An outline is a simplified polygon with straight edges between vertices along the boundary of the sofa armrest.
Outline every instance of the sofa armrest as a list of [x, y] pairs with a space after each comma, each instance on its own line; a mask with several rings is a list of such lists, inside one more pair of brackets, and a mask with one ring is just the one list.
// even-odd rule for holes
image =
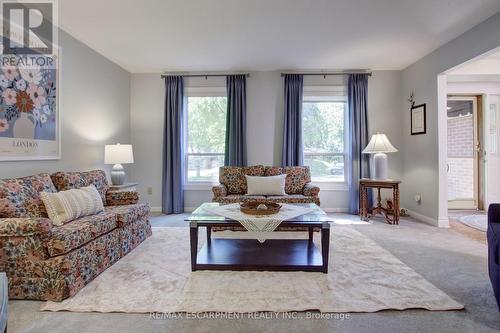
[[40, 235], [45, 237], [49, 236], [53, 225], [50, 219], [46, 218], [0, 218], [0, 237], [32, 236], [36, 235]]
[[226, 186], [222, 184], [218, 184], [218, 185], [212, 187], [212, 191], [215, 198], [218, 198], [227, 196], [227, 190]]
[[315, 197], [319, 195], [320, 189], [319, 187], [309, 183], [305, 185], [303, 189], [303, 195]]
[[138, 203], [140, 197], [138, 192], [136, 191], [123, 191], [119, 192], [113, 191], [110, 191], [106, 192], [106, 206], [127, 205], [135, 204]]
[[500, 204], [498, 203], [494, 203], [496, 204], [490, 204], [488, 208], [488, 223], [500, 223]]

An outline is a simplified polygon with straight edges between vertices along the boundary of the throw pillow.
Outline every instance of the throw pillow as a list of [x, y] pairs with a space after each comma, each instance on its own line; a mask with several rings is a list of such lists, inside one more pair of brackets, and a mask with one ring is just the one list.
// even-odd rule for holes
[[273, 176], [262, 177], [258, 176], [250, 176], [246, 175], [247, 187], [247, 195], [286, 195], [285, 188], [286, 174], [281, 175]]
[[104, 210], [103, 203], [99, 193], [94, 185], [86, 186], [78, 189], [72, 189], [55, 193], [41, 192], [40, 196], [45, 206], [47, 213], [53, 224], [59, 226], [65, 223], [81, 217], [96, 214]]

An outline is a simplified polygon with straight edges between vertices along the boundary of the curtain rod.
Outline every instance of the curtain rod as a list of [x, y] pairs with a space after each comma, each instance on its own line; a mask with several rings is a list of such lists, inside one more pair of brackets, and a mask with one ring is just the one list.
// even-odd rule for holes
[[250, 73], [236, 73], [216, 74], [180, 74], [172, 73], [170, 74], [162, 74], [161, 77], [162, 79], [167, 77], [169, 76], [173, 76], [192, 77], [206, 77], [204, 78], [213, 77], [224, 77], [230, 75], [244, 75], [247, 77], [251, 76], [250, 75]]
[[369, 76], [372, 76], [372, 72], [335, 72], [315, 73], [302, 73], [286, 72], [282, 72], [281, 75], [282, 77], [286, 75], [287, 74], [296, 74], [306, 76], [330, 76], [341, 75], [360, 74], [365, 74]]

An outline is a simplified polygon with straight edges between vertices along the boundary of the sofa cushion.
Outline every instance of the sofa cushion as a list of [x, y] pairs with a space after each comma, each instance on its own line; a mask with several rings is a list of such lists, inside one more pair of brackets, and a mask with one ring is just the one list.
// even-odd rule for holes
[[217, 198], [216, 202], [219, 202], [224, 204], [235, 203], [254, 200], [265, 200], [266, 198], [265, 196], [253, 195], [245, 195], [231, 194], [226, 196]]
[[247, 194], [247, 185], [245, 175], [254, 176], [264, 176], [265, 168], [263, 165], [255, 165], [257, 166], [243, 167], [236, 167], [226, 166], [220, 167], [219, 174], [219, 182], [226, 186], [228, 194]]
[[102, 170], [92, 170], [94, 171], [80, 172], [57, 172], [51, 175], [52, 180], [54, 184], [58, 191], [68, 190], [73, 189], [77, 189], [81, 187], [85, 187], [90, 185], [94, 185], [102, 198], [103, 204], [106, 204], [106, 193], [109, 188], [105, 172]]
[[108, 212], [102, 212], [98, 214], [80, 218], [60, 226], [56, 226], [51, 229], [52, 235], [47, 245], [50, 257], [67, 253], [116, 228], [117, 226], [115, 214]]
[[303, 189], [306, 184], [311, 182], [310, 170], [308, 166], [299, 166], [295, 167], [265, 167], [265, 176], [273, 176], [283, 174], [287, 174], [285, 186], [285, 192], [288, 194], [302, 194]]
[[41, 174], [21, 178], [1, 179], [0, 182], [0, 217], [9, 218], [34, 218], [47, 217], [47, 212], [39, 194], [41, 192], [57, 192], [49, 174], [43, 173]]
[[125, 205], [113, 206], [109, 206], [105, 207], [105, 211], [116, 215], [117, 225], [118, 227], [122, 227], [127, 225], [143, 217], [148, 215], [150, 212], [150, 205], [147, 203], [139, 203], [141, 204]]
[[54, 225], [62, 225], [67, 222], [74, 220], [80, 217], [94, 215], [104, 210], [103, 203], [94, 185], [90, 185], [79, 189], [73, 189], [65, 191], [61, 191], [57, 193], [41, 192], [40, 195], [45, 206], [48, 214]]
[[268, 196], [267, 195], [266, 200], [273, 202], [280, 203], [313, 203], [315, 202], [315, 198], [309, 196], [305, 196], [300, 194], [291, 194], [293, 195], [277, 196]]

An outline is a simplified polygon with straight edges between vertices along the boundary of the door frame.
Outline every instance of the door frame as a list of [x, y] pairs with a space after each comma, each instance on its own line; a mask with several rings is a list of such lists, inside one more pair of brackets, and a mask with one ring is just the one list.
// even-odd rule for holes
[[447, 200], [448, 205], [448, 209], [484, 209], [485, 181], [484, 154], [484, 136], [483, 99], [482, 94], [447, 94], [447, 103], [449, 100], [462, 101], [472, 101], [473, 105], [473, 115], [474, 125], [473, 142], [474, 146], [473, 181], [474, 192], [472, 204], [470, 199], [458, 200], [451, 201]]

